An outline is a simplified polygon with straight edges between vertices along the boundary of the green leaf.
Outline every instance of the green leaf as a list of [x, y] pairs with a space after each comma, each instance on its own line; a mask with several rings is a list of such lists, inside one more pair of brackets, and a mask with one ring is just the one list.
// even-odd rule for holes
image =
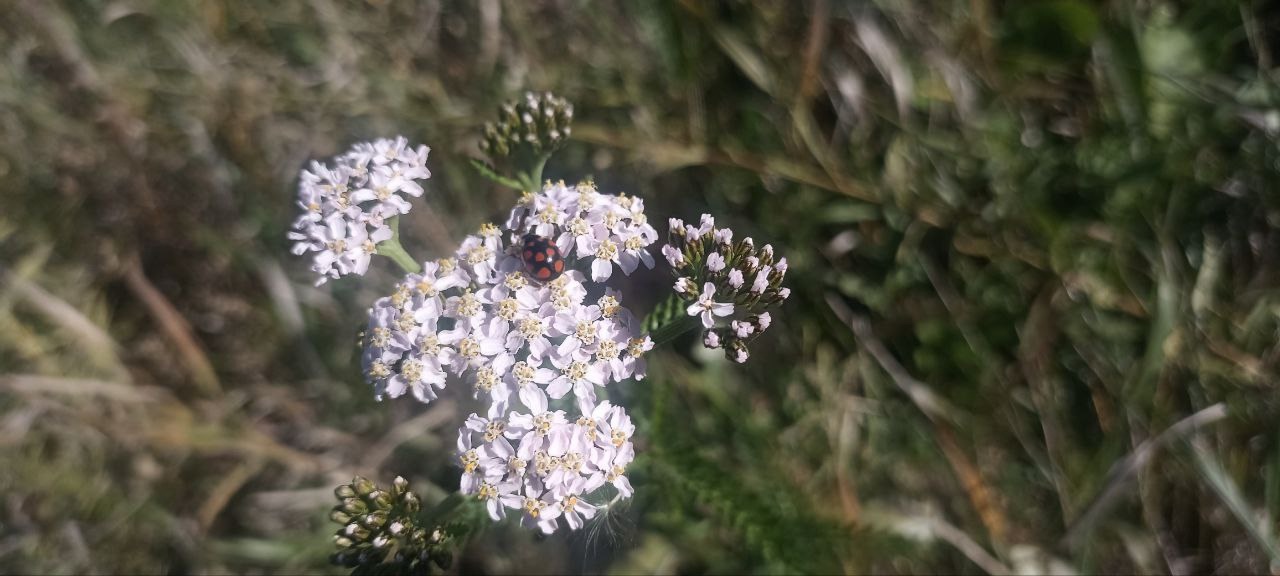
[[498, 174], [492, 166], [480, 160], [474, 159], [469, 159], [470, 165], [481, 175], [498, 184], [517, 190], [524, 190], [525, 186], [519, 181]]
[[1262, 524], [1261, 519], [1248, 504], [1239, 488], [1201, 439], [1196, 439], [1191, 442], [1192, 453], [1197, 470], [1205, 480], [1209, 487], [1219, 498], [1245, 530], [1249, 537], [1267, 554], [1273, 568], [1280, 566], [1280, 547], [1268, 528]]

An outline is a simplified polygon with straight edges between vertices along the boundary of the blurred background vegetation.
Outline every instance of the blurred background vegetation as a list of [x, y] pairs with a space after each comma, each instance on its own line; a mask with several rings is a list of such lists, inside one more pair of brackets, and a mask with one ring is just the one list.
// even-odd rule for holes
[[[644, 196], [654, 223], [711, 211], [740, 234], [771, 242], [791, 261], [792, 298], [744, 368], [698, 352], [692, 339], [650, 361], [654, 375], [623, 394], [640, 424], [633, 505], [580, 533], [541, 540], [509, 525], [489, 530], [460, 553], [452, 571], [487, 573], [589, 571], [678, 573], [807, 572], [1266, 572], [1279, 565], [1280, 473], [1280, 345], [1280, 84], [1280, 7], [1261, 1], [1079, 0], [475, 1], [6, 0], [0, 8], [0, 573], [329, 572], [331, 487], [359, 473], [385, 484], [399, 473], [430, 503], [458, 485], [452, 435], [468, 400], [458, 392], [427, 409], [408, 400], [377, 404], [360, 378], [355, 340], [367, 307], [396, 280], [391, 266], [317, 289], [286, 243], [298, 168], [364, 139], [401, 134], [433, 146], [428, 196], [403, 223], [408, 249], [421, 259], [447, 254], [464, 234], [507, 210], [515, 195], [483, 181], [466, 165], [495, 106], [527, 89], [552, 90], [576, 103], [575, 141], [550, 164], [546, 175]], [[642, 314], [669, 281], [661, 269], [635, 282], [631, 306]]]

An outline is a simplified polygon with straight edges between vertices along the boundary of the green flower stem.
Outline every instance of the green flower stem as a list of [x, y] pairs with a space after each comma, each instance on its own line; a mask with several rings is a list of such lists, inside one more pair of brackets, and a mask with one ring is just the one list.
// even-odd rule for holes
[[518, 173], [518, 178], [519, 184], [522, 190], [530, 192], [535, 192], [542, 189], [542, 173], [546, 163], [552, 154], [543, 152], [536, 157], [530, 170], [526, 172], [522, 171]]
[[535, 192], [541, 189], [542, 177], [543, 170], [547, 161], [550, 157], [550, 153], [541, 153], [535, 161], [532, 169], [529, 173], [527, 182], [528, 186], [526, 190], [530, 192]]
[[409, 273], [417, 273], [421, 271], [421, 268], [417, 261], [406, 252], [399, 241], [398, 221], [398, 217], [394, 217], [387, 222], [393, 232], [393, 236], [389, 239], [379, 244], [376, 253], [389, 258], [397, 264], [405, 271]]

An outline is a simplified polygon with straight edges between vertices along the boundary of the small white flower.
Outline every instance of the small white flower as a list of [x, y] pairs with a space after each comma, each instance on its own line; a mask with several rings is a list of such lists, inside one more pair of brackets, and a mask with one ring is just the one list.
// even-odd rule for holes
[[637, 380], [644, 380], [647, 374], [647, 363], [644, 357], [645, 353], [653, 349], [655, 344], [649, 336], [646, 335], [641, 338], [634, 337], [629, 340], [626, 351], [623, 357], [622, 361], [626, 367], [625, 369]]
[[757, 293], [761, 293], [768, 287], [769, 281], [769, 274], [771, 271], [771, 266], [765, 266], [758, 271], [751, 287], [751, 291]]
[[735, 268], [736, 269], [731, 269], [728, 275], [728, 281], [731, 287], [735, 289], [735, 290], [741, 288], [745, 281], [742, 271]]
[[700, 240], [705, 236], [713, 232], [714, 228], [714, 218], [708, 214], [703, 214], [700, 219], [699, 226], [696, 228], [692, 226], [686, 226], [686, 235], [689, 242], [695, 242]]
[[703, 287], [703, 291], [696, 302], [687, 308], [687, 313], [691, 316], [700, 316], [704, 327], [711, 328], [714, 324], [713, 316], [727, 316], [733, 313], [734, 306], [730, 303], [719, 303], [714, 301], [715, 287], [713, 283], [707, 281]]
[[704, 335], [703, 342], [704, 346], [709, 349], [718, 349], [722, 345], [719, 333], [713, 330], [708, 330]]
[[595, 399], [594, 387], [599, 386], [604, 386], [608, 375], [608, 367], [597, 362], [591, 362], [589, 357], [582, 353], [564, 358], [553, 358], [552, 363], [561, 369], [561, 374], [554, 379], [548, 386], [546, 391], [548, 396], [557, 399], [561, 398], [571, 390], [579, 398]]
[[654, 240], [646, 238], [643, 233], [633, 232], [625, 235], [622, 241], [622, 250], [619, 256], [618, 263], [624, 274], [629, 275], [633, 272], [642, 264], [648, 269], [653, 269], [655, 262], [652, 255], [646, 247]]
[[753, 333], [755, 329], [754, 325], [748, 322], [735, 320], [731, 322], [731, 328], [737, 338], [743, 339], [748, 337]]
[[661, 248], [662, 253], [672, 268], [678, 268], [684, 264], [685, 259], [681, 251], [672, 245], [668, 244]]
[[707, 256], [706, 267], [710, 272], [717, 272], [725, 268], [725, 259], [717, 252], [712, 252]]
[[589, 478], [575, 477], [565, 488], [559, 504], [568, 525], [572, 530], [576, 530], [584, 526], [584, 521], [593, 517], [597, 511], [596, 507], [580, 497], [581, 493], [595, 488], [589, 486]]

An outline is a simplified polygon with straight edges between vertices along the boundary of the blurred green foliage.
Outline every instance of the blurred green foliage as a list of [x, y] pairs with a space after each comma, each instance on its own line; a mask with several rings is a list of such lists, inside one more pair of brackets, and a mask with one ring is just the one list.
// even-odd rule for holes
[[[470, 171], [495, 106], [526, 89], [553, 90], [575, 103], [574, 137], [544, 174], [644, 196], [654, 220], [706, 213], [788, 256], [794, 296], [745, 368], [700, 353], [692, 340], [651, 360], [652, 378], [621, 392], [640, 424], [635, 503], [576, 535], [539, 541], [523, 531], [499, 526], [473, 540], [452, 565], [460, 572], [955, 572], [1045, 571], [1264, 572], [1276, 564], [1276, 520], [1280, 512], [1280, 397], [1276, 393], [1280, 322], [1280, 92], [1273, 60], [1280, 45], [1280, 9], [1259, 1], [710, 1], [602, 2], [12, 0], [0, 17], [0, 570], [7, 572], [328, 572], [330, 488], [359, 474], [384, 482], [401, 473], [429, 505], [456, 486], [451, 437], [465, 394], [424, 409], [409, 402], [376, 403], [360, 380], [353, 344], [366, 307], [395, 280], [391, 267], [316, 290], [285, 242], [297, 169], [362, 139], [401, 133], [433, 147], [428, 197], [402, 223], [410, 253], [433, 258], [515, 199]], [[659, 270], [630, 289], [660, 299], [668, 277]]]

